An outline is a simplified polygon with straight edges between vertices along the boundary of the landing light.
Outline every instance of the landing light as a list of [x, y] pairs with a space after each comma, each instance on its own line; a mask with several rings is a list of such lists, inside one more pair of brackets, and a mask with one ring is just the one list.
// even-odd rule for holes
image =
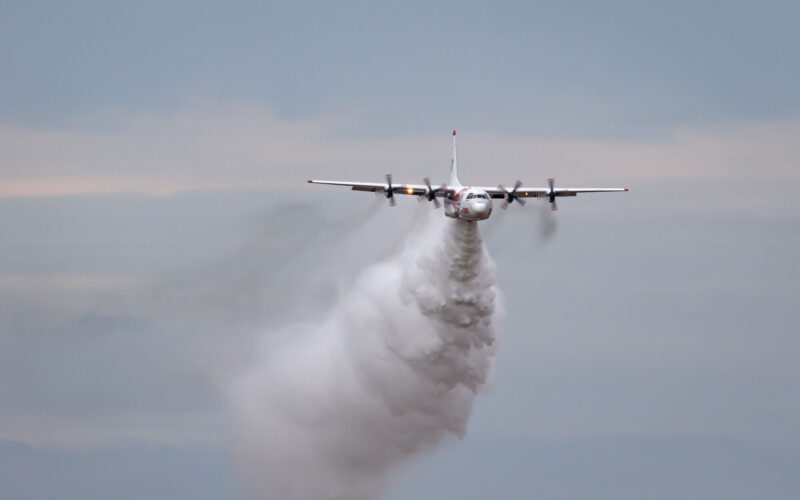
[[409, 194], [413, 194], [414, 192], [413, 188], [407, 188], [407, 193]]

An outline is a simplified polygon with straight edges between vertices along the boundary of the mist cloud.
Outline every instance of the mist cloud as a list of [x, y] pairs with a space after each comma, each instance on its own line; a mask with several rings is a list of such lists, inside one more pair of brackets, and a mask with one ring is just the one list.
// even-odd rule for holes
[[400, 252], [364, 270], [319, 322], [300, 323], [263, 334], [262, 349], [254, 364], [235, 381], [230, 392], [236, 448], [248, 483], [258, 497], [274, 499], [371, 499], [385, 484], [392, 471], [417, 454], [434, 446], [447, 435], [464, 436], [474, 397], [490, 378], [496, 346], [499, 301], [493, 264], [486, 253], [476, 224], [427, 216], [419, 231], [406, 239]]

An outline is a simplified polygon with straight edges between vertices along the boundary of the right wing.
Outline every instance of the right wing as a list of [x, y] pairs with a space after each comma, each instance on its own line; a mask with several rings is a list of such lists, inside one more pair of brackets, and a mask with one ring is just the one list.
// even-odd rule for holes
[[[357, 191], [368, 191], [380, 193], [384, 193], [391, 187], [392, 194], [417, 195], [419, 196], [428, 194], [429, 189], [427, 185], [423, 184], [405, 184], [362, 182], [348, 182], [320, 180], [308, 180], [307, 183], [341, 186], [345, 186]], [[435, 188], [436, 191], [435, 196], [442, 197], [449, 193], [453, 192], [451, 188], [444, 187], [440, 188]]]

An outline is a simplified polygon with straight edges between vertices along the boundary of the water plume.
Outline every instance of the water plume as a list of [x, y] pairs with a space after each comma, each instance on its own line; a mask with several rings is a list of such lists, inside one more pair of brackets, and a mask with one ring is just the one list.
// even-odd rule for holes
[[235, 380], [230, 392], [235, 450], [249, 489], [257, 498], [304, 500], [370, 499], [380, 493], [394, 470], [419, 453], [429, 450], [448, 435], [464, 437], [475, 394], [490, 380], [497, 336], [495, 326], [500, 307], [493, 264], [486, 253], [477, 224], [428, 216], [418, 231], [406, 238], [398, 253], [363, 270], [350, 289], [341, 294], [320, 322], [300, 322], [273, 332], [264, 332], [262, 345], [253, 365]]

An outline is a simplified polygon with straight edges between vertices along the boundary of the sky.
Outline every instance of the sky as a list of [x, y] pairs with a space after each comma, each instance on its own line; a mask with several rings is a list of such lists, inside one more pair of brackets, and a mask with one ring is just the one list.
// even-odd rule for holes
[[306, 178], [378, 181], [392, 171], [397, 182], [444, 181], [448, 172], [451, 129], [458, 129], [461, 181], [489, 186], [521, 179], [527, 184], [627, 186], [630, 193], [580, 196], [560, 201], [553, 234], [543, 235], [548, 216], [534, 203], [497, 213], [481, 227], [506, 303], [492, 386], [478, 396], [467, 435], [409, 465], [389, 487], [384, 499], [419, 498], [798, 498], [800, 457], [799, 340], [800, 250], [800, 41], [795, 26], [800, 10], [794, 2], [337, 2], [0, 2], [0, 494], [10, 498], [248, 498], [231, 455], [224, 388], [265, 328], [312, 315], [362, 268], [397, 250], [426, 206], [405, 198], [391, 209], [367, 194], [306, 185]]

